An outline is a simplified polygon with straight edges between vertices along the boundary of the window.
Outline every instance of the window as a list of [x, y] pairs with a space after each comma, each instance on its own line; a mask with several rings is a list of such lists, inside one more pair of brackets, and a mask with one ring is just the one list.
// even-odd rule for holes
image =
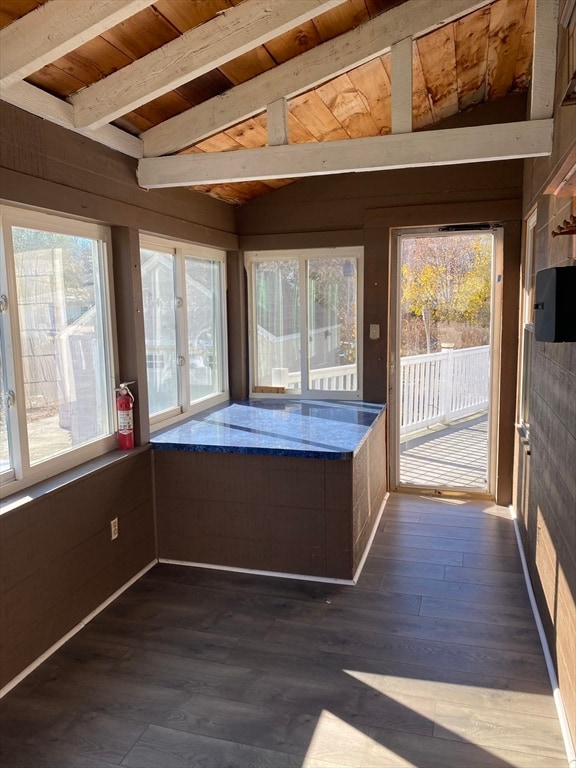
[[224, 273], [225, 256], [224, 252], [200, 246], [180, 243], [175, 244], [158, 238], [141, 237], [141, 266], [143, 293], [149, 409], [152, 424], [166, 423], [207, 405], [226, 399], [227, 385], [225, 344]]
[[284, 394], [316, 397], [361, 398], [359, 351], [361, 347], [359, 335], [360, 299], [359, 292], [362, 249], [357, 247], [246, 253], [249, 276], [249, 293], [251, 324], [251, 366], [252, 392], [256, 394]]
[[0, 425], [0, 476], [4, 492], [11, 492], [43, 477], [47, 477], [111, 449], [116, 445], [114, 419], [114, 380], [108, 288], [108, 232], [105, 228], [48, 215], [2, 207], [2, 246], [0, 323], [2, 334], [0, 349], [1, 392]]
[[534, 211], [526, 222], [524, 252], [522, 263], [521, 284], [522, 296], [520, 352], [520, 384], [518, 416], [518, 421], [528, 438], [530, 421], [529, 401], [532, 351], [534, 332], [534, 297], [535, 275], [535, 231], [538, 212]]

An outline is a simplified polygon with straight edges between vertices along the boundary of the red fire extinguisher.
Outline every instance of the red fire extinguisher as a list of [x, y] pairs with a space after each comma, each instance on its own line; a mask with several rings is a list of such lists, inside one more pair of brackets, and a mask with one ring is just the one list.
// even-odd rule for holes
[[134, 448], [134, 428], [133, 413], [134, 397], [127, 385], [135, 382], [126, 382], [120, 384], [117, 390], [116, 403], [118, 422], [118, 446], [120, 450], [128, 450]]

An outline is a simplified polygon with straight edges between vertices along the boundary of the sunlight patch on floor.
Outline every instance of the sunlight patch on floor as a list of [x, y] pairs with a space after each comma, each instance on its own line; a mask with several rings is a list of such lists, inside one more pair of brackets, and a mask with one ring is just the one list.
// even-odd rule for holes
[[312, 738], [301, 768], [358, 768], [362, 763], [362, 758], [366, 750], [369, 736], [325, 709], [320, 715]]
[[[429, 708], [417, 709], [419, 696], [423, 702], [433, 700], [437, 703], [444, 702], [451, 704], [469, 704], [471, 693], [478, 707], [506, 709], [512, 707], [514, 711], [555, 718], [556, 710], [550, 696], [503, 689], [435, 681], [429, 678], [403, 677], [352, 670], [344, 670], [345, 673], [382, 694], [404, 706], [409, 706], [425, 716], [429, 716]], [[434, 676], [434, 670], [430, 669], [430, 677]]]
[[[433, 729], [433, 739], [444, 739], [477, 748], [482, 752], [495, 757], [511, 748], [511, 744], [521, 743], [527, 753], [554, 760], [562, 760], [564, 756], [559, 746], [561, 739], [545, 739], [541, 731], [542, 718], [550, 718], [550, 727], [554, 730], [557, 725], [557, 713], [550, 695], [529, 694], [524, 692], [403, 677], [397, 677], [353, 670], [344, 670], [348, 675], [378, 691], [387, 701], [396, 703], [399, 711], [408, 710], [418, 713], [428, 720]], [[372, 742], [369, 749], [370, 762], [381, 754], [383, 766], [389, 758], [389, 750], [379, 742]], [[411, 765], [403, 754], [401, 761], [390, 765]], [[474, 700], [474, 707], [470, 706], [471, 696]]]
[[432, 501], [440, 503], [447, 504], [455, 506], [465, 505], [467, 502], [463, 499], [444, 497], [438, 497], [422, 495], [418, 497], [427, 501]]

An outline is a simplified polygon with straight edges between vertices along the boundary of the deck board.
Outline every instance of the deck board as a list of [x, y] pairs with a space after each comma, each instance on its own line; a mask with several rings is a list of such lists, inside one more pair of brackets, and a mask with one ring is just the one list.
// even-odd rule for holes
[[488, 417], [485, 413], [458, 422], [445, 425], [435, 425], [422, 433], [407, 436], [401, 441], [400, 452], [400, 481], [402, 485], [440, 488], [487, 489], [487, 471]]
[[300, 768], [461, 768], [565, 768], [567, 763], [545, 664], [512, 539], [512, 520], [490, 502], [468, 501], [448, 506], [445, 500], [392, 494], [385, 510], [375, 542], [357, 586], [163, 565], [156, 566], [0, 701], [0, 765], [6, 768], [108, 768], [113, 765], [137, 768], [178, 768], [182, 766]]

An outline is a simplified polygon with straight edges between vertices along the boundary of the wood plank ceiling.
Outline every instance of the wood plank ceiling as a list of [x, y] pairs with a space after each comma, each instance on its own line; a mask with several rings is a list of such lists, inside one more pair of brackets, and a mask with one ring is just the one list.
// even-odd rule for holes
[[[414, 39], [412, 47], [412, 127], [415, 131], [436, 125], [443, 119], [512, 93], [526, 92], [530, 85], [534, 31], [534, 0], [496, 0]], [[257, 77], [404, 4], [406, 0], [341, 0], [340, 4], [296, 26], [115, 118], [111, 124], [134, 136], [146, 137], [146, 132]], [[197, 28], [256, 0], [158, 0], [28, 75], [24, 81], [59, 100], [73, 103], [77, 94]], [[286, 100], [288, 140], [290, 144], [333, 141], [391, 134], [391, 55], [390, 50]], [[261, 112], [222, 129], [215, 123], [215, 132], [176, 151], [184, 153], [206, 153], [264, 147], [269, 143], [266, 93], [262, 95]], [[293, 181], [285, 179], [197, 186], [193, 188], [233, 204], [241, 204]], [[1, 30], [46, 4], [63, 0], [0, 0], [0, 26]]]

